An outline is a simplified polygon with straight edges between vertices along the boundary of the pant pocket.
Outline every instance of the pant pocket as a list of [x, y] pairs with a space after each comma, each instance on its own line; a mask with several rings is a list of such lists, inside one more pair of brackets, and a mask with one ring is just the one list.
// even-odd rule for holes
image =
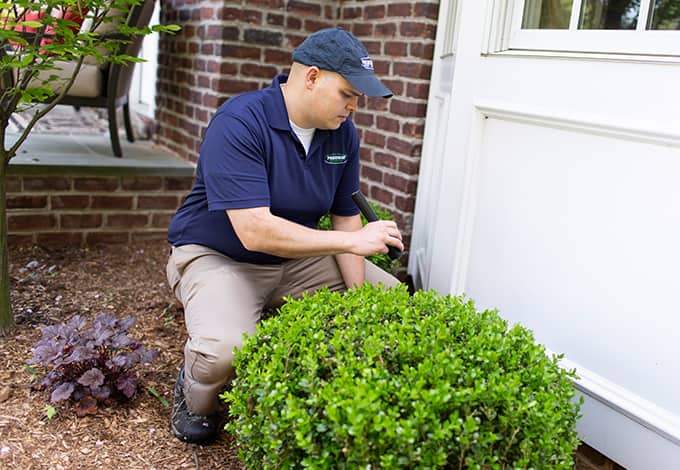
[[177, 299], [181, 301], [181, 297], [179, 294], [178, 290], [180, 279], [180, 274], [175, 261], [175, 248], [173, 248], [168, 260], [166, 267], [166, 274], [169, 285]]

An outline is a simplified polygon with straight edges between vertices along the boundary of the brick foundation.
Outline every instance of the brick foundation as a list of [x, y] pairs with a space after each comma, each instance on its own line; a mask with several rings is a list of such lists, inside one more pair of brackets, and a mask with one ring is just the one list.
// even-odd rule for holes
[[170, 219], [192, 186], [193, 176], [96, 176], [22, 175], [18, 174], [9, 177], [7, 198], [9, 237], [9, 246], [24, 243], [32, 243], [44, 245], [90, 245], [100, 243], [127, 243], [138, 240], [165, 239]]

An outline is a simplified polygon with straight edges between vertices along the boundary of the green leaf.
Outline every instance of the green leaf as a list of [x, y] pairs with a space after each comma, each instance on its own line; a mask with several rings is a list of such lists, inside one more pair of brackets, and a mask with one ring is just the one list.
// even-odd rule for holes
[[56, 416], [57, 412], [56, 408], [51, 405], [46, 405], [44, 410], [45, 418], [49, 421], [53, 419]]
[[151, 395], [152, 395], [157, 398], [164, 407], [169, 408], [170, 406], [169, 402], [152, 387], [148, 385], [147, 390]]
[[26, 370], [30, 375], [31, 373], [32, 378], [33, 378], [41, 373], [36, 369], [28, 365], [24, 365], [24, 370]]

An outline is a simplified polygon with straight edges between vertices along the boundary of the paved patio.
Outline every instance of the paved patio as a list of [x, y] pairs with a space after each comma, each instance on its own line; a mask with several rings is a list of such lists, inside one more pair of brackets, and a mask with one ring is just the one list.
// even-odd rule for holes
[[[9, 174], [109, 174], [113, 175], [128, 174], [142, 175], [149, 174], [164, 176], [185, 176], [193, 174], [194, 165], [179, 158], [168, 150], [158, 146], [148, 139], [139, 139], [130, 144], [121, 132], [121, 143], [123, 158], [113, 156], [108, 130], [108, 121], [102, 118], [100, 110], [83, 108], [79, 112], [68, 106], [57, 106], [40, 121], [20, 148], [18, 154], [10, 161]], [[26, 120], [20, 115], [15, 115], [7, 137], [14, 142]]]

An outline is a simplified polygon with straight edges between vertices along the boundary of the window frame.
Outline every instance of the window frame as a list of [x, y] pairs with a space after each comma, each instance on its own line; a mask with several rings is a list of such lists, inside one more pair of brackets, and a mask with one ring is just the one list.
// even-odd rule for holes
[[650, 8], [653, 0], [641, 0], [640, 12], [636, 30], [607, 30], [577, 29], [581, 6], [584, 0], [573, 0], [569, 29], [521, 29], [525, 0], [510, 0], [512, 4], [509, 33], [503, 44], [498, 44], [501, 50], [516, 51], [541, 51], [559, 53], [589, 53], [635, 55], [670, 57], [680, 57], [680, 30], [646, 30]]

